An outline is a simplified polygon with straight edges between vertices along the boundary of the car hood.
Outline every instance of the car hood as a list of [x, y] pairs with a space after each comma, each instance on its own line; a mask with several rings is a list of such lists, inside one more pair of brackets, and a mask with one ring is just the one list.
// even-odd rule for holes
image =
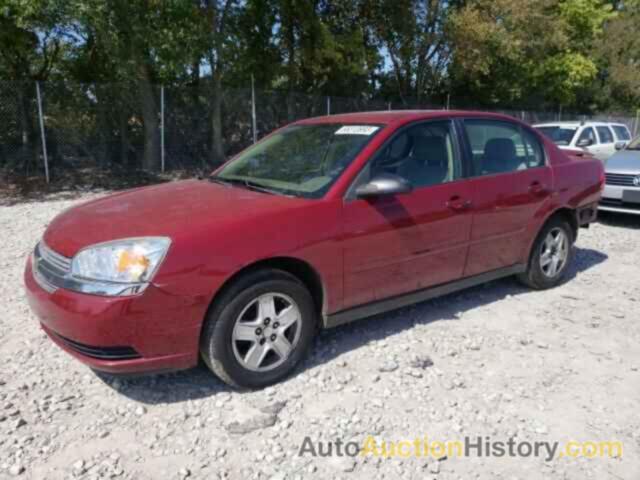
[[605, 168], [607, 173], [617, 173], [636, 174], [640, 174], [640, 151], [632, 150], [624, 150], [616, 153], [607, 160]]
[[307, 200], [252, 191], [238, 187], [222, 185], [203, 180], [187, 180], [140, 188], [118, 193], [88, 202], [65, 211], [54, 219], [45, 232], [44, 241], [51, 248], [64, 256], [71, 257], [84, 247], [98, 243], [124, 238], [148, 236], [167, 236], [172, 238], [210, 227], [214, 228], [234, 222], [246, 221], [250, 217], [283, 211], [299, 205]]

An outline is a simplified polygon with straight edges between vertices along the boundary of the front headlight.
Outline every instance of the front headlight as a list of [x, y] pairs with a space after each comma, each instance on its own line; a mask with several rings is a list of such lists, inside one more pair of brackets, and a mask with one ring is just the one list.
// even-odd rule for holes
[[73, 278], [99, 282], [111, 282], [123, 284], [139, 284], [149, 282], [158, 268], [165, 256], [171, 243], [170, 239], [165, 237], [144, 237], [118, 240], [99, 244], [88, 247], [76, 254], [72, 261], [71, 273]]

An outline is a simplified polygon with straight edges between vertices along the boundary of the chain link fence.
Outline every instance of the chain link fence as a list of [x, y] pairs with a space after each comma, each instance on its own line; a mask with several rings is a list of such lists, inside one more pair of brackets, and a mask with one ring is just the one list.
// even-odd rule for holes
[[[425, 108], [456, 108], [455, 99], [450, 99], [447, 105], [427, 105], [416, 100], [392, 101], [361, 97], [355, 98], [329, 97], [291, 92], [224, 88], [219, 92], [205, 79], [201, 79], [198, 85], [166, 87], [146, 84], [82, 84], [63, 81], [41, 83], [0, 81], [0, 174], [21, 178], [49, 175], [53, 180], [71, 176], [71, 182], [101, 172], [111, 175], [131, 175], [135, 172], [183, 171], [208, 170], [276, 128], [295, 120], [315, 116], [362, 111]], [[513, 116], [531, 124], [540, 122], [564, 120], [601, 120], [625, 123], [636, 136], [640, 128], [638, 116], [608, 114], [589, 116], [569, 113], [522, 110], [493, 110]]]

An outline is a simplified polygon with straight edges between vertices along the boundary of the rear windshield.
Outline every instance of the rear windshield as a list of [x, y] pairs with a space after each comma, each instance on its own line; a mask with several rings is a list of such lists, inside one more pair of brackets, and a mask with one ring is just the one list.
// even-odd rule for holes
[[565, 146], [570, 145], [578, 129], [573, 127], [553, 126], [545, 126], [543, 127], [537, 127], [537, 129], [547, 137], [553, 141], [557, 145], [563, 145]]
[[628, 131], [626, 127], [619, 125], [613, 125], [612, 128], [617, 136], [618, 140], [627, 141], [631, 139], [630, 133]]

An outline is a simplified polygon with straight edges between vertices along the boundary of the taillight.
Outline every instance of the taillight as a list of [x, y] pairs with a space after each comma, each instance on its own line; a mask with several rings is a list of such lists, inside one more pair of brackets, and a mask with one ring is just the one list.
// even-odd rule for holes
[[599, 188], [600, 186], [600, 191], [603, 191], [605, 187], [606, 181], [606, 177], [605, 172], [603, 167], [601, 167], [600, 178], [599, 182], [600, 180]]

